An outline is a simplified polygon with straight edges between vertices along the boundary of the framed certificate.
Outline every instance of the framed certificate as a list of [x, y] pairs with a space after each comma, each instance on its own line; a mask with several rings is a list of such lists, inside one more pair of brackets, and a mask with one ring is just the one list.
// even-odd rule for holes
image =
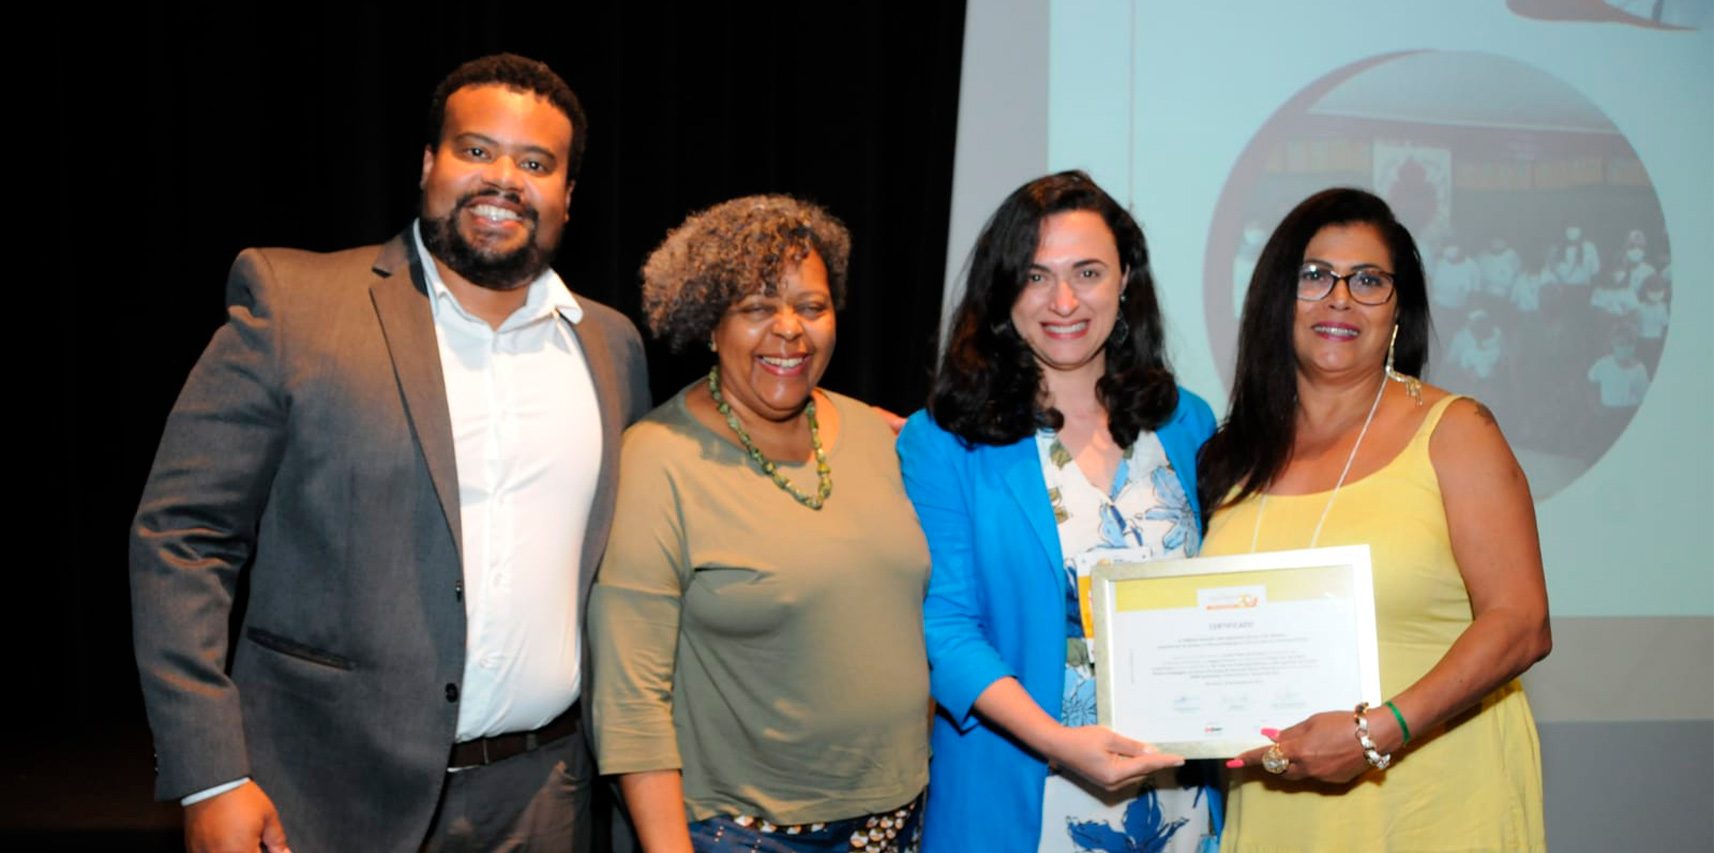
[[1147, 562], [1110, 562], [1093, 567], [1091, 588], [1098, 719], [1106, 727], [1189, 758], [1225, 758], [1270, 742], [1259, 733], [1262, 727], [1283, 728], [1321, 711], [1350, 709], [1362, 701], [1381, 704], [1371, 565], [1368, 545]]

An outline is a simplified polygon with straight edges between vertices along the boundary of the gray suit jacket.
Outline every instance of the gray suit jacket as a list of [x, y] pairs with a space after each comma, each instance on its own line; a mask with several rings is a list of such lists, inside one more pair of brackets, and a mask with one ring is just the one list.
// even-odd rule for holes
[[[159, 797], [172, 799], [249, 774], [273, 798], [295, 850], [415, 850], [431, 822], [454, 737], [466, 646], [457, 479], [450, 419], [425, 278], [407, 232], [385, 244], [329, 254], [280, 249], [247, 249], [235, 262], [228, 283], [229, 317], [193, 369], [169, 419], [132, 531], [130, 557], [135, 649], [157, 754]], [[580, 568], [584, 602], [612, 520], [621, 431], [649, 408], [644, 355], [636, 330], [622, 314], [583, 299], [584, 317], [574, 328], [594, 379], [605, 449]], [[230, 649], [228, 620], [241, 575], [248, 577], [248, 604]]]

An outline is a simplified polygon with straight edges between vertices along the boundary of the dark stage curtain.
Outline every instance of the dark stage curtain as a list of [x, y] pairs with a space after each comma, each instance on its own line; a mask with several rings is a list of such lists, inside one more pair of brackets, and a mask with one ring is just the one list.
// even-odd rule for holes
[[[850, 302], [839, 318], [839, 346], [823, 384], [905, 414], [922, 406], [933, 355], [945, 258], [964, 4], [756, 3], [416, 4], [385, 11], [366, 4], [196, 4], [87, 14], [61, 11], [51, 33], [54, 104], [27, 131], [50, 179], [63, 182], [55, 196], [60, 345], [54, 346], [58, 416], [48, 422], [44, 452], [24, 472], [61, 509], [34, 564], [33, 615], [56, 623], [51, 650], [27, 663], [14, 686], [52, 699], [59, 725], [141, 718], [129, 643], [124, 537], [167, 412], [187, 371], [223, 317], [223, 279], [236, 252], [249, 245], [278, 245], [333, 250], [386, 240], [415, 215], [429, 92], [460, 61], [505, 49], [546, 60], [577, 90], [590, 117], [589, 146], [557, 268], [574, 290], [639, 317], [638, 268], [645, 255], [687, 212], [737, 195], [785, 191], [819, 201], [848, 223], [854, 240]], [[658, 401], [706, 370], [707, 353], [674, 356], [651, 346], [652, 385]]]

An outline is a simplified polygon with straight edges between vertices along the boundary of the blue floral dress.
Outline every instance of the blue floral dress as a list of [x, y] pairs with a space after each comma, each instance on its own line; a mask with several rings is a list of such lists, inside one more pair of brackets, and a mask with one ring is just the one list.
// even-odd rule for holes
[[[1143, 433], [1123, 454], [1110, 490], [1104, 493], [1089, 482], [1052, 430], [1041, 430], [1036, 437], [1045, 482], [1057, 522], [1066, 575], [1067, 653], [1061, 718], [1067, 727], [1097, 724], [1094, 669], [1089, 638], [1088, 565], [1102, 551], [1124, 550], [1123, 560], [1193, 557], [1200, 547], [1199, 525], [1180, 481], [1155, 434]], [[1116, 853], [1190, 853], [1213, 848], [1209, 801], [1200, 785], [1180, 786], [1170, 769], [1116, 792], [1105, 792], [1072, 776], [1051, 773], [1046, 782], [1040, 850]]]

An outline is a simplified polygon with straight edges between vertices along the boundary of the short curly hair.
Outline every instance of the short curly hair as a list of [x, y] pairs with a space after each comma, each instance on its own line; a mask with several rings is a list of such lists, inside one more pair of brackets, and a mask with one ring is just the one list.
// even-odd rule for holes
[[814, 251], [827, 267], [829, 285], [836, 309], [844, 306], [851, 236], [843, 223], [820, 206], [786, 195], [755, 195], [726, 201], [689, 216], [651, 253], [642, 268], [643, 307], [650, 330], [676, 353], [693, 344], [708, 340], [729, 306], [754, 293], [775, 294], [782, 275]]

